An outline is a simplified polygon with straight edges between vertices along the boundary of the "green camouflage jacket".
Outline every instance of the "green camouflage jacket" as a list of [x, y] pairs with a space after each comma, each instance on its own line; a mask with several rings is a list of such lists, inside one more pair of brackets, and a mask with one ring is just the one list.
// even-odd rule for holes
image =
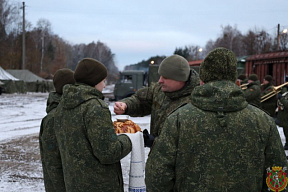
[[149, 155], [146, 165], [145, 178], [146, 186], [148, 192], [155, 191], [164, 192], [175, 191], [188, 192], [199, 191], [210, 192], [237, 191], [241, 192], [246, 191], [264, 191], [268, 189], [265, 182], [266, 176], [266, 169], [273, 166], [288, 167], [287, 162], [278, 131], [276, 126], [272, 118], [260, 109], [246, 103], [242, 90], [233, 82], [225, 81], [215, 81], [196, 87], [192, 93], [191, 103], [180, 108], [170, 115], [164, 125], [160, 135]]
[[55, 92], [51, 92], [48, 97], [46, 111], [47, 115], [42, 119], [39, 136], [40, 151], [43, 171], [44, 183], [46, 192], [65, 191], [65, 186], [62, 167], [61, 158], [54, 130], [54, 114], [55, 110], [59, 103], [61, 98], [61, 95]]
[[120, 160], [128, 154], [132, 148], [131, 142], [128, 136], [124, 135], [117, 136], [114, 129], [110, 111], [107, 105], [103, 100], [103, 94], [93, 87], [82, 84], [77, 84], [73, 85], [65, 85], [63, 91], [62, 99], [57, 108], [55, 114], [55, 125], [56, 135], [61, 155], [66, 188], [70, 192], [91, 192], [99, 191], [123, 192], [123, 180]]
[[[273, 117], [275, 116], [275, 111], [277, 107], [277, 95], [274, 96], [268, 99], [261, 103], [261, 109], [262, 109], [268, 113], [269, 113], [270, 116]], [[263, 90], [264, 89], [262, 93], [261, 92], [261, 97], [266, 95], [272, 92], [273, 92], [273, 87], [274, 87], [273, 85], [269, 83], [269, 84], [263, 86]]]
[[158, 83], [153, 84], [149, 87], [143, 88], [139, 90], [132, 96], [128, 98], [122, 100], [123, 103], [124, 101], [127, 105], [126, 115], [127, 114], [134, 117], [143, 116], [151, 114], [150, 130], [150, 134], [153, 134], [154, 136], [158, 136], [162, 126], [168, 115], [177, 108], [182, 105], [186, 104], [190, 102], [190, 96], [193, 89], [200, 84], [199, 76], [195, 70], [191, 70], [190, 77], [185, 86], [181, 89], [177, 91], [173, 92], [163, 92], [161, 89], [161, 85]]
[[260, 84], [259, 80], [256, 81], [248, 84], [247, 89], [244, 90], [244, 93], [246, 100], [248, 103], [257, 107], [260, 107], [261, 105], [261, 91]]
[[[279, 106], [278, 110], [277, 119], [279, 120], [281, 128], [282, 127], [286, 127], [284, 128], [288, 129], [288, 92], [285, 97], [284, 95], [283, 97], [279, 99], [278, 104], [280, 104], [283, 106], [281, 107]], [[287, 88], [285, 87], [283, 87], [281, 92], [282, 94], [286, 92], [287, 92]], [[287, 141], [288, 139], [288, 138], [286, 139]]]

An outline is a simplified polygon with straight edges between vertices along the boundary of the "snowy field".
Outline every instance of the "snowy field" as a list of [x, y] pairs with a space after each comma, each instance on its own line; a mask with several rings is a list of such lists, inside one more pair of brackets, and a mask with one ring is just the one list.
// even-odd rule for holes
[[[14, 192], [18, 191], [25, 192], [40, 192], [45, 191], [44, 188], [41, 163], [40, 159], [38, 143], [38, 134], [41, 120], [46, 114], [46, 102], [48, 97], [48, 93], [29, 93], [25, 94], [4, 94], [0, 95], [0, 192]], [[127, 189], [129, 179], [128, 175], [130, 166], [130, 154], [121, 160], [125, 187], [125, 191], [129, 191]], [[139, 125], [142, 130], [147, 129], [149, 130], [150, 122], [150, 116], [136, 118], [130, 117], [130, 119]], [[115, 115], [113, 111], [113, 106], [114, 102], [107, 101], [112, 114], [112, 121], [115, 121]], [[278, 127], [282, 142], [284, 145], [285, 139], [282, 128]], [[147, 160], [149, 149], [145, 147], [145, 157]], [[113, 88], [108, 86], [104, 92], [108, 92]]]
[[[28, 93], [26, 94], [4, 94], [0, 95], [0, 191], [7, 192], [41, 192], [45, 191], [44, 186], [38, 141], [38, 135], [42, 118], [46, 115], [46, 102], [48, 97], [48, 93]], [[125, 191], [128, 191], [129, 174], [130, 166], [130, 154], [121, 160], [125, 189]], [[146, 129], [150, 130], [150, 116], [135, 118], [131, 117], [129, 118], [140, 126], [142, 130]], [[115, 121], [115, 114], [113, 111], [114, 102], [110, 102], [106, 100], [111, 111], [112, 117], [112, 121]], [[113, 87], [108, 86], [102, 93], [110, 92]], [[145, 156], [146, 160], [149, 152], [149, 148], [145, 148]]]

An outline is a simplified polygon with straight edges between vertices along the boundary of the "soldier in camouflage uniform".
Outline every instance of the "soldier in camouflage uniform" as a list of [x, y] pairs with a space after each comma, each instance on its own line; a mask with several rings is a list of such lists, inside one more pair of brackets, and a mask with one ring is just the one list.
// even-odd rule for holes
[[168, 57], [162, 61], [159, 67], [158, 73], [160, 74], [160, 78], [158, 82], [149, 87], [143, 88], [139, 90], [132, 96], [128, 98], [124, 99], [119, 102], [115, 102], [114, 109], [115, 114], [122, 114], [124, 113], [134, 117], [143, 116], [151, 114], [150, 133], [152, 134], [147, 136], [147, 130], [143, 131], [145, 146], [147, 147], [151, 147], [153, 143], [153, 138], [158, 136], [161, 128], [167, 116], [173, 111], [180, 106], [190, 102], [190, 95], [193, 89], [200, 84], [199, 76], [195, 70], [191, 69], [191, 71], [187, 60], [181, 56], [177, 55], [173, 55]]
[[265, 182], [266, 174], [266, 169], [273, 166], [287, 167], [288, 165], [277, 128], [272, 118], [260, 109], [248, 104], [241, 89], [235, 84], [237, 61], [233, 52], [224, 48], [216, 48], [207, 55], [200, 67], [200, 78], [205, 84], [201, 86], [195, 87], [191, 95], [191, 103], [181, 107], [170, 115], [165, 122], [159, 137], [155, 142], [153, 147], [147, 160], [145, 172], [146, 173], [145, 180], [147, 192], [161, 191], [178, 191], [184, 192], [202, 191], [206, 192], [225, 191], [259, 191], [268, 189]]
[[[268, 113], [271, 117], [275, 117], [275, 111], [277, 107], [277, 97], [276, 95], [266, 100], [261, 103], [261, 108]], [[262, 90], [263, 88], [262, 94], [261, 92], [261, 97], [266, 95], [272, 92], [273, 92], [273, 77], [269, 75], [266, 75], [263, 81]]]
[[288, 150], [288, 90], [286, 86], [282, 88], [281, 93], [278, 94], [278, 110], [277, 119], [279, 123], [279, 126], [283, 127], [283, 131], [285, 136], [285, 142], [286, 140], [284, 147], [285, 150]]
[[237, 85], [240, 86], [244, 84], [248, 83], [248, 79], [247, 79], [246, 75], [242, 74], [238, 76], [236, 82]]
[[260, 82], [256, 74], [251, 74], [248, 79], [248, 82], [247, 89], [244, 90], [244, 94], [246, 99], [248, 103], [257, 107], [260, 108], [261, 104], [261, 91]]
[[123, 179], [120, 160], [128, 154], [132, 149], [132, 145], [128, 136], [123, 134], [117, 136], [114, 129], [110, 111], [107, 105], [104, 101], [104, 97], [102, 91], [105, 86], [105, 82], [107, 75], [107, 70], [105, 66], [98, 61], [91, 58], [83, 58], [77, 65], [74, 75], [75, 85], [66, 85], [63, 89], [63, 95], [55, 114], [55, 125], [56, 135], [62, 160], [66, 189], [68, 192], [94, 192], [99, 191], [124, 192]]
[[64, 85], [69, 84], [74, 84], [75, 82], [73, 75], [75, 75], [73, 71], [69, 69], [59, 69], [55, 74], [53, 78], [53, 83], [55, 88], [55, 92], [50, 92], [48, 97], [46, 110], [47, 114], [42, 120], [41, 124], [39, 137], [40, 151], [43, 171], [44, 183], [46, 192], [65, 191], [65, 186], [62, 167], [61, 158], [56, 138], [54, 130], [54, 114], [57, 107], [60, 101], [62, 93], [62, 89]]

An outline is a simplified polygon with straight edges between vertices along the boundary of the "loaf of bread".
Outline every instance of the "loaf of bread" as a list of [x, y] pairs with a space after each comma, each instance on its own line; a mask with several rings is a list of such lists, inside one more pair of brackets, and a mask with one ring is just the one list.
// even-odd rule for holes
[[122, 133], [135, 133], [142, 130], [140, 128], [137, 124], [130, 120], [128, 120], [124, 122], [116, 121], [113, 122], [113, 123], [115, 131], [117, 134]]

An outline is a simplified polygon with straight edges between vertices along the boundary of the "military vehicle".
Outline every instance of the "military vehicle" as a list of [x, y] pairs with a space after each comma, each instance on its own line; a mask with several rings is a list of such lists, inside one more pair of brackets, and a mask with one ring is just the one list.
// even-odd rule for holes
[[[159, 65], [149, 65], [148, 83], [148, 87], [149, 86], [154, 83], [157, 82], [158, 82], [158, 81], [160, 77], [160, 74], [159, 76], [158, 71]], [[199, 65], [193, 65], [191, 61], [191, 64], [189, 61], [190, 68], [195, 70], [198, 74], [199, 72], [199, 67], [200, 63], [198, 61], [194, 63], [196, 63]]]
[[143, 87], [147, 86], [147, 72], [140, 70], [125, 70], [127, 71], [120, 72], [120, 76], [118, 80], [115, 85], [114, 90], [114, 98], [116, 101], [130, 96], [134, 94], [137, 90]]
[[[116, 83], [114, 89], [114, 100], [120, 100], [124, 98], [128, 97], [132, 95], [139, 89], [146, 86], [151, 86], [151, 85], [159, 80], [160, 76], [158, 72], [159, 65], [155, 64], [150, 64], [149, 66], [148, 75], [146, 71], [138, 70], [128, 70], [121, 72], [120, 73], [120, 77]], [[193, 68], [198, 74], [199, 72], [199, 66], [191, 66], [190, 64], [190, 68]]]

